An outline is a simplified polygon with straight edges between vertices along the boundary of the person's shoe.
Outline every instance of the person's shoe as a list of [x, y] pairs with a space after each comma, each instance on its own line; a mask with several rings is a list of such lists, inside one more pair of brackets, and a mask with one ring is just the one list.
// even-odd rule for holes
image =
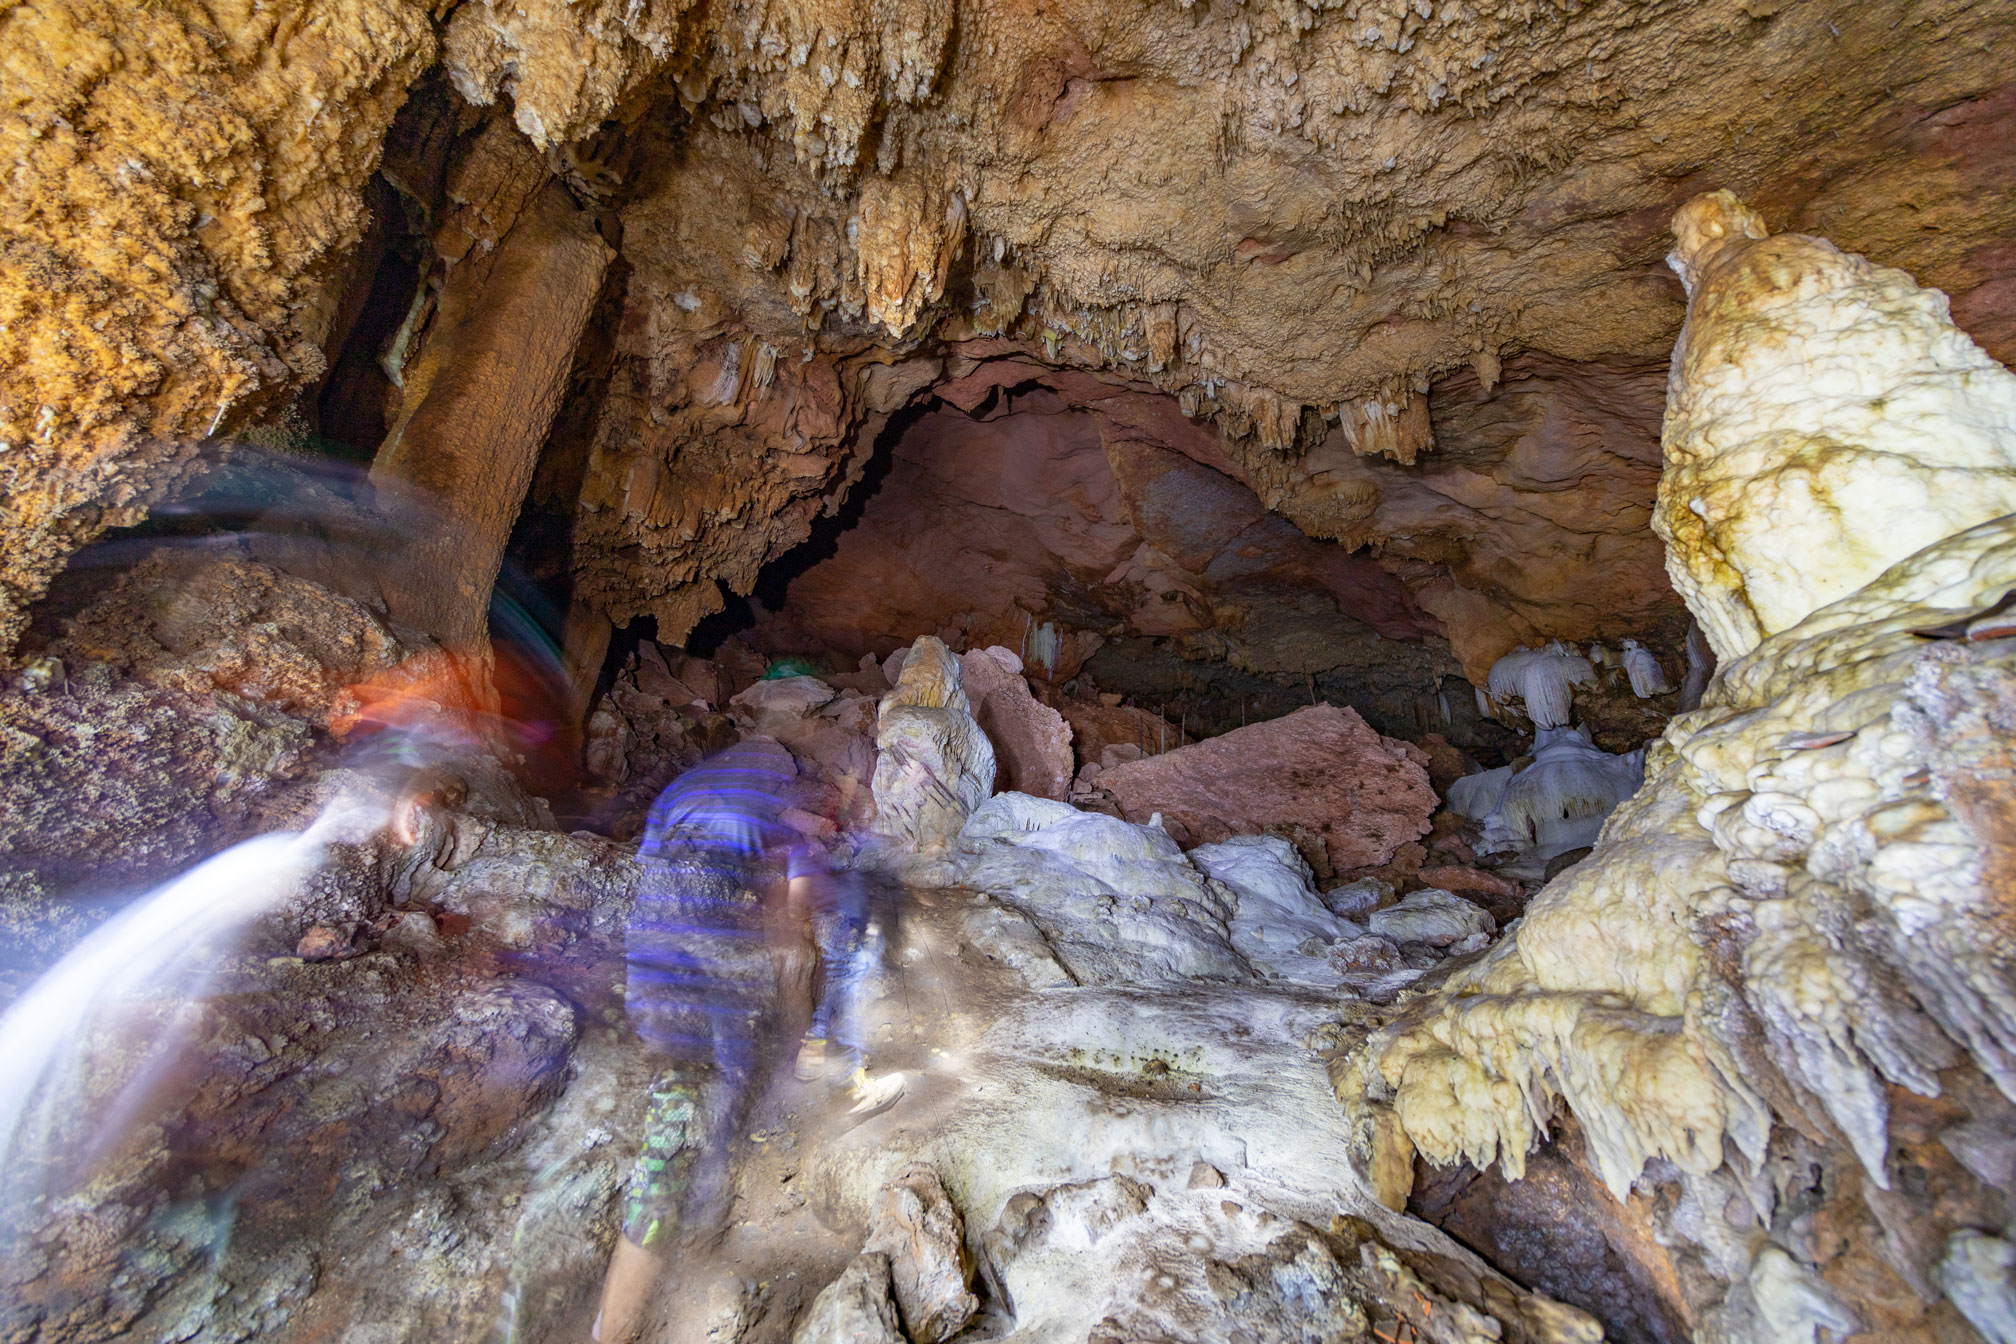
[[802, 1040], [794, 1070], [796, 1078], [801, 1081], [816, 1081], [826, 1076], [827, 1059], [825, 1038], [807, 1036]]
[[848, 1093], [853, 1102], [848, 1111], [849, 1115], [864, 1118], [886, 1110], [900, 1100], [906, 1089], [905, 1075], [898, 1071], [878, 1078], [870, 1076], [864, 1067], [856, 1070], [849, 1084]]

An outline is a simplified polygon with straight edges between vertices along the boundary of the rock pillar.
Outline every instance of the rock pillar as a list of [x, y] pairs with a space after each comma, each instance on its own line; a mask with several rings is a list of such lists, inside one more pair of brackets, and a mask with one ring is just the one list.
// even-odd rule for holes
[[453, 274], [443, 295], [439, 326], [408, 379], [407, 409], [379, 451], [373, 470], [373, 483], [414, 492], [406, 547], [387, 564], [383, 587], [394, 618], [459, 648], [483, 645], [489, 599], [510, 532], [531, 480], [538, 454], [565, 392], [573, 356], [614, 255], [560, 185], [549, 183], [511, 227], [486, 274], [467, 261]]

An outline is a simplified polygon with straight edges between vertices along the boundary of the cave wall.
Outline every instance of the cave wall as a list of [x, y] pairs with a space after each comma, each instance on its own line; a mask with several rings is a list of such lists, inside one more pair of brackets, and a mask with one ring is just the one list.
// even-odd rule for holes
[[[978, 400], [973, 414], [945, 404], [910, 423], [893, 445], [887, 471], [856, 525], [839, 534], [831, 555], [791, 581], [781, 606], [760, 619], [750, 641], [773, 652], [889, 653], [921, 633], [939, 633], [975, 648], [998, 642], [1028, 656], [1047, 624], [1062, 643], [1038, 674], [1068, 680], [1105, 639], [1167, 639], [1187, 657], [1298, 678], [1344, 666], [1396, 679], [1429, 681], [1446, 663], [1422, 642], [1434, 639], [1435, 625], [1400, 581], [1369, 557], [1306, 536], [1261, 503], [1246, 486], [1143, 432], [1169, 410], [1166, 398], [1081, 380], [1082, 405], [1038, 382], [980, 387], [977, 371], [944, 394]], [[1209, 448], [1213, 436], [1181, 421], [1183, 437]], [[1011, 361], [993, 369], [1000, 376], [1041, 372]]]

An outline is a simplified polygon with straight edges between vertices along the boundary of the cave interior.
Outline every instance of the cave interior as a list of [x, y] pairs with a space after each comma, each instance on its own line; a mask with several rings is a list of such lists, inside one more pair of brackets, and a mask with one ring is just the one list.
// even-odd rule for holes
[[0, 212], [0, 1224], [0, 1341], [756, 1343], [2016, 1344], [2016, 373], [2016, 8], [1990, 0], [1226, 3], [505, 0], [42, 1], [0, 14], [13, 171]]

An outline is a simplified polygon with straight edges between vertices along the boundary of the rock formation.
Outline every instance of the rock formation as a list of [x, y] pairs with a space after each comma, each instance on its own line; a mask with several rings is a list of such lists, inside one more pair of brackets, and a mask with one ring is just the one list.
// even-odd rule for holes
[[[2016, 576], [2010, 520], [1997, 518], [1941, 538], [1817, 609], [1795, 612], [1791, 585], [1739, 606], [1739, 587], [1689, 589], [1704, 626], [1730, 641], [1789, 620], [1719, 672], [1698, 710], [1677, 719], [1647, 759], [1647, 785], [1612, 817], [1593, 853], [1536, 897], [1513, 935], [1380, 1032], [1338, 1089], [1379, 1145], [1410, 1145], [1434, 1163], [1500, 1164], [1515, 1179], [1552, 1124], [1572, 1117], [1609, 1192], [1667, 1248], [1652, 1254], [1682, 1277], [1706, 1275], [1686, 1303], [1696, 1335], [1766, 1339], [1863, 1330], [1888, 1339], [1937, 1338], [1942, 1312], [1956, 1311], [1993, 1339], [2011, 1289], [1978, 1220], [2002, 1227], [2002, 1195], [1972, 1136], [2007, 1126], [2016, 1089], [1999, 865], [2008, 846], [1997, 713], [2016, 653], [1994, 619], [1969, 627], [1971, 615], [1997, 608]], [[1788, 367], [1830, 368], [1896, 320], [1977, 368], [1973, 347], [1934, 330], [1939, 305], [1897, 278], [1886, 289], [1908, 302], [1861, 306], [1856, 323], [1806, 326], [1777, 346]], [[1730, 529], [1727, 574], [1742, 576], [1752, 543], [1763, 575], [1781, 552], [1775, 534]], [[1726, 195], [1688, 207], [1675, 222], [1686, 252], [1703, 220], [1748, 218]], [[1840, 1239], [1814, 1242], [1792, 1231], [1797, 1204], [1818, 1198]], [[1832, 275], [1862, 267], [1812, 240], [1789, 239], [1785, 251]], [[1654, 1211], [1631, 1195], [1644, 1182], [1675, 1188], [1694, 1215]], [[1715, 302], [1712, 258], [1694, 285], [1696, 307]], [[1907, 1179], [1948, 1191], [1933, 1203], [1899, 1192]], [[1853, 515], [1827, 512], [1829, 536], [1846, 542]], [[1778, 460], [1762, 452], [1741, 459], [1770, 479]], [[1676, 403], [1689, 396], [1688, 364], [1676, 358]], [[1916, 369], [1922, 344], [1898, 344], [1904, 370]], [[1840, 580], [1811, 566], [1804, 594]], [[1949, 1308], [1908, 1285], [1943, 1286]], [[1760, 368], [1762, 405], [1780, 387]], [[1676, 544], [1676, 573], [1699, 558]], [[1811, 1163], [1810, 1174], [1782, 1180], [1788, 1164]], [[1668, 482], [1694, 466], [1677, 455]], [[1764, 245], [1736, 239], [1740, 257]]]
[[994, 749], [998, 770], [992, 789], [1055, 799], [1066, 797], [1074, 772], [1070, 727], [1058, 711], [1035, 700], [1022, 674], [1021, 660], [1011, 651], [998, 646], [980, 650], [971, 650], [961, 656], [962, 684], [976, 719]]
[[[777, 1011], [759, 1016], [752, 1112], [695, 1196], [720, 1223], [681, 1230], [636, 1344], [1142, 1339], [1951, 1344], [2016, 1338], [2016, 1010], [2007, 789], [2016, 679], [2016, 12], [1987, 0], [1170, 5], [633, 0], [39, 0], [0, 16], [0, 1009], [0, 1175], [0, 1340], [587, 1339], [664, 1067], [625, 1026], [622, 937], [645, 809], [683, 769], [740, 738], [791, 760], [783, 823], [864, 926], [846, 975], [801, 887], [766, 910]], [[825, 1092], [790, 1066], [816, 991], [838, 986], [868, 1070]], [[146, 955], [86, 977], [69, 961], [153, 920]]]
[[1435, 800], [1427, 782], [1426, 757], [1407, 744], [1379, 737], [1353, 710], [1318, 705], [1191, 746], [1103, 770], [1097, 785], [1114, 796], [1128, 819], [1144, 822], [1158, 813], [1191, 843], [1212, 842], [1277, 826], [1306, 827], [1334, 870], [1377, 867], [1390, 861], [1399, 847], [1425, 835]]
[[548, 183], [487, 258], [456, 268], [439, 298], [436, 332], [424, 351], [404, 371], [402, 412], [380, 448], [373, 476], [382, 491], [410, 491], [416, 536], [383, 582], [397, 618], [457, 646], [471, 647], [483, 641], [492, 585], [563, 392], [582, 335], [613, 254], [561, 186]]
[[992, 791], [997, 767], [993, 746], [975, 718], [962, 686], [961, 665], [940, 640], [926, 635], [912, 645], [895, 687], [883, 698], [877, 720], [873, 794], [881, 833], [912, 849], [942, 849]]
[[1732, 658], [1870, 582], [1899, 560], [1971, 526], [2016, 511], [2016, 378], [1951, 323], [1947, 296], [1817, 238], [1768, 235], [1760, 217], [1725, 190], [1690, 202], [1675, 219], [1672, 263], [1690, 292], [1689, 316], [1674, 352], [1664, 440], [1667, 463], [1655, 526], [1668, 545], [1669, 571], [1721, 658]]

